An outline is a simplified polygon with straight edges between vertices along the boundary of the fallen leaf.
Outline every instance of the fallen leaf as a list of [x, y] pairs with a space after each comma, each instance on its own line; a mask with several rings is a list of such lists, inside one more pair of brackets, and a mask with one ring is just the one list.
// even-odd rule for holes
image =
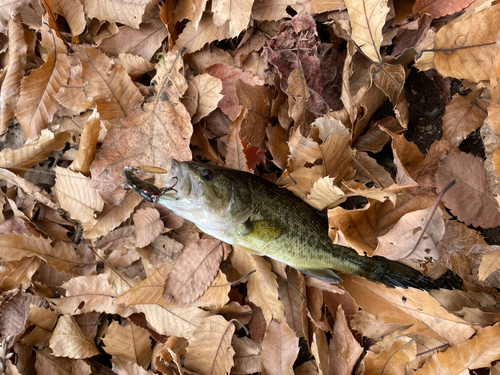
[[103, 3], [95, 0], [85, 0], [82, 1], [87, 17], [92, 18], [96, 18], [103, 21], [115, 22], [124, 24], [137, 29], [142, 21], [142, 16], [149, 1], [150, 0], [137, 0], [124, 4], [115, 0], [105, 0]]
[[500, 349], [497, 338], [500, 330], [500, 323], [493, 326], [484, 328], [479, 331], [476, 336], [459, 344], [455, 347], [452, 347], [442, 353], [437, 353], [426, 363], [424, 367], [414, 374], [441, 374], [444, 372], [451, 372], [457, 374], [464, 374], [472, 370], [484, 367], [489, 367], [491, 363], [500, 359]]
[[235, 330], [234, 323], [228, 322], [220, 316], [213, 316], [204, 320], [193, 334], [193, 338], [190, 340], [185, 360], [185, 367], [191, 371], [195, 371], [201, 375], [223, 375], [229, 372], [234, 363], [233, 358], [235, 352], [231, 346], [231, 339]]
[[268, 375], [280, 374], [285, 375], [292, 375], [293, 371], [292, 366], [299, 352], [298, 342], [299, 342], [298, 338], [284, 320], [281, 324], [271, 319], [267, 327], [262, 346], [262, 365]]
[[105, 335], [102, 339], [105, 346], [103, 347], [104, 351], [110, 355], [116, 356], [119, 360], [135, 363], [144, 368], [148, 367], [151, 361], [152, 352], [151, 345], [151, 341], [148, 332], [131, 322], [126, 326], [120, 325], [117, 321], [113, 321], [106, 329]]
[[201, 296], [208, 288], [216, 276], [219, 265], [222, 260], [224, 250], [221, 241], [216, 239], [200, 239], [197, 243], [187, 247], [174, 264], [167, 277], [163, 294], [164, 298], [169, 302], [181, 305], [189, 304]]
[[83, 358], [87, 358], [98, 355], [99, 351], [93, 343], [86, 339], [72, 316], [64, 315], [60, 317], [58, 322], [50, 339], [49, 346], [52, 350], [54, 355], [57, 357], [66, 357], [78, 359]]
[[213, 0], [212, 7], [213, 17], [213, 21], [216, 26], [222, 26], [229, 20], [229, 33], [228, 38], [232, 38], [237, 36], [247, 27], [250, 20], [253, 2], [254, 1], [247, 1], [241, 2], [234, 0]]
[[42, 130], [46, 128], [57, 110], [59, 104], [55, 98], [55, 96], [62, 87], [66, 86], [69, 76], [69, 64], [66, 56], [59, 53], [52, 52], [47, 61], [39, 68], [33, 71], [30, 76], [26, 78], [22, 81], [19, 101], [16, 110], [16, 116], [23, 129], [23, 131], [27, 139], [32, 140], [39, 137]]
[[444, 205], [462, 221], [467, 225], [480, 226], [484, 228], [488, 228], [495, 227], [500, 225], [500, 215], [498, 204], [489, 191], [484, 170], [484, 161], [480, 158], [473, 155], [461, 152], [449, 155], [443, 159], [436, 174], [437, 191], [440, 192], [450, 181], [455, 180], [455, 185], [450, 188], [443, 198]]

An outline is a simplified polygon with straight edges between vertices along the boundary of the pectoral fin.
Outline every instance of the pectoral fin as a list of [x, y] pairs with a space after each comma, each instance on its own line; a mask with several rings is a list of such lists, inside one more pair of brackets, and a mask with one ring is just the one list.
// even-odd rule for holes
[[297, 268], [297, 270], [308, 276], [311, 276], [319, 279], [328, 283], [336, 284], [341, 282], [343, 281], [341, 277], [339, 277], [336, 273], [329, 269], [311, 269]]
[[257, 221], [250, 221], [250, 220], [241, 225], [245, 226], [242, 231], [242, 234], [254, 237], [264, 241], [270, 241], [275, 240], [281, 236], [284, 232], [284, 230], [280, 224], [274, 221], [261, 220]]

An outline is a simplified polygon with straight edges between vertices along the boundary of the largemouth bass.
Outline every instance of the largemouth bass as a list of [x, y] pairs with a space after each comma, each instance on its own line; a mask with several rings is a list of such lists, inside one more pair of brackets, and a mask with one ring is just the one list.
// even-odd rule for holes
[[374, 282], [379, 282], [392, 287], [411, 287], [428, 290], [438, 287], [433, 279], [406, 265], [377, 256], [372, 257], [362, 256], [350, 248], [334, 244], [328, 233], [329, 228], [327, 216], [306, 203], [289, 191], [250, 173], [194, 162], [180, 162], [173, 160], [168, 180], [172, 187], [161, 189], [140, 179], [126, 168], [128, 184], [151, 202], [157, 202], [172, 210], [178, 215], [194, 223], [202, 231], [216, 238], [255, 254], [264, 255], [284, 263], [306, 274], [331, 283], [338, 283], [343, 280], [333, 270], [347, 274], [358, 275]]

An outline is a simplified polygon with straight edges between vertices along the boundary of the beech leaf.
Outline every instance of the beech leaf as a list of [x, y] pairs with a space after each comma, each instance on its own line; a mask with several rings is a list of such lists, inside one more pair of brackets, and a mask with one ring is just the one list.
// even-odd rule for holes
[[30, 76], [26, 78], [22, 81], [19, 101], [16, 110], [16, 116], [23, 129], [23, 131], [27, 139], [31, 140], [40, 136], [42, 130], [46, 128], [57, 110], [59, 104], [55, 98], [55, 96], [62, 87], [66, 86], [69, 76], [69, 64], [66, 56], [61, 54], [52, 52], [47, 61], [39, 68], [33, 71]]
[[232, 337], [235, 330], [234, 323], [226, 321], [222, 316], [213, 316], [204, 320], [193, 334], [193, 338], [190, 340], [185, 360], [185, 367], [202, 375], [223, 375], [230, 372], [230, 370], [233, 365], [233, 357], [235, 352], [231, 346]]
[[97, 347], [84, 336], [80, 328], [72, 316], [64, 315], [60, 317], [49, 342], [49, 346], [52, 350], [54, 355], [58, 357], [66, 357], [78, 359], [81, 358], [88, 358], [99, 354]]
[[147, 0], [135, 0], [125, 3], [115, 0], [106, 0], [102, 1], [92, 0], [83, 0], [82, 3], [85, 9], [86, 15], [90, 18], [96, 18], [103, 21], [115, 22], [124, 24], [137, 29], [142, 21], [142, 16], [148, 3], [151, 1]]
[[221, 241], [216, 239], [201, 239], [196, 243], [191, 245], [184, 249], [181, 255], [174, 264], [166, 280], [165, 287], [163, 295], [168, 302], [179, 304], [188, 304], [192, 302], [202, 295], [208, 288], [215, 278], [219, 265], [222, 260], [224, 250]]
[[484, 168], [484, 161], [480, 158], [473, 155], [461, 152], [449, 155], [443, 159], [436, 174], [436, 181], [438, 193], [451, 181], [456, 180], [455, 185], [450, 188], [443, 198], [444, 205], [461, 221], [468, 225], [472, 225], [476, 227], [488, 228], [495, 227], [500, 225], [500, 214], [497, 202], [489, 191]]
[[293, 364], [295, 361], [299, 352], [298, 344], [299, 340], [287, 324], [286, 321], [279, 323], [273, 320], [267, 325], [267, 327], [262, 346], [262, 365], [268, 375], [276, 375], [280, 374], [285, 375], [293, 375]]

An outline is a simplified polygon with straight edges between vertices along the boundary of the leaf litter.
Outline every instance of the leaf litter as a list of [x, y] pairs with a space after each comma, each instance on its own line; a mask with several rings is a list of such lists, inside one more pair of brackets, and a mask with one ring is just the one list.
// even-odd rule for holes
[[[498, 372], [499, 289], [500, 251], [475, 230], [500, 227], [498, 162], [500, 57], [497, 36], [499, 5], [486, 2], [413, 1], [406, 4], [367, 0], [305, 3], [258, 1], [242, 4], [231, 0], [164, 2], [146, 0], [117, 6], [92, 0], [47, 2], [25, 1], [11, 2], [0, 10], [1, 55], [0, 256], [2, 371], [9, 374], [25, 373], [28, 368], [40, 373], [249, 374], [381, 374]], [[370, 256], [376, 254], [407, 263], [436, 279], [451, 269], [465, 281], [462, 290], [396, 290], [345, 274], [341, 285], [331, 285], [209, 237], [167, 209], [144, 201], [137, 193], [124, 191], [124, 167], [146, 165], [169, 169], [171, 159], [205, 161], [259, 174], [291, 191], [319, 209], [328, 211], [331, 240]], [[420, 94], [407, 83], [411, 64], [432, 79], [445, 107], [430, 109], [442, 114], [442, 140], [433, 139], [426, 151], [408, 137], [426, 123], [411, 121], [413, 96]], [[485, 158], [463, 151], [463, 141], [479, 128], [483, 138]], [[439, 193], [452, 180], [456, 181], [431, 217]], [[147, 175], [157, 186], [164, 186], [166, 174]], [[386, 101], [391, 111], [383, 116], [372, 117]], [[463, 92], [453, 93], [450, 78], [459, 80]], [[354, 196], [363, 202], [354, 207], [345, 205]]]

